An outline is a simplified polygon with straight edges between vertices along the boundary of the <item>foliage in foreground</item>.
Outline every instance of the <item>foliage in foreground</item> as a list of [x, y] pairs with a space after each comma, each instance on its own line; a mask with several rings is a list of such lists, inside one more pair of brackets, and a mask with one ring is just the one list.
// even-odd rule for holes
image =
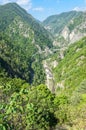
[[[61, 61], [59, 61], [59, 63], [57, 67], [56, 67], [54, 71], [56, 75], [56, 79], [57, 83], [63, 81], [64, 78], [64, 88], [62, 88], [58, 87], [57, 90], [56, 95], [51, 93], [46, 86], [42, 84], [43, 85], [36, 86], [38, 85], [34, 84], [34, 87], [30, 85], [24, 80], [22, 80], [18, 78], [8, 78], [8, 74], [7, 74], [5, 69], [1, 66], [0, 67], [0, 129], [3, 130], [22, 130], [20, 129], [27, 130], [45, 130], [58, 129], [59, 126], [65, 126], [65, 129], [68, 130], [76, 129], [77, 130], [84, 130], [86, 127], [86, 82], [85, 71], [86, 59], [85, 61], [86, 55], [86, 50], [85, 52], [86, 46], [86, 38], [85, 38], [80, 41], [74, 44], [67, 50], [65, 54], [65, 58]], [[34, 78], [35, 82], [38, 82], [36, 77]], [[34, 63], [32, 68], [36, 69]], [[40, 67], [37, 68], [40, 70]]]
[[27, 130], [47, 130], [54, 127], [56, 124], [57, 120], [54, 115], [54, 102], [53, 104], [54, 99], [54, 95], [47, 89], [45, 85], [40, 85], [36, 87], [32, 87], [24, 81], [20, 79], [16, 79], [16, 78], [11, 80], [9, 78], [8, 81], [7, 81], [3, 83], [1, 80], [0, 85], [0, 121], [0, 125], [1, 129], [6, 130], [22, 130], [20, 129]]
[[65, 126], [67, 130], [74, 129], [80, 130], [80, 129], [84, 130], [86, 126], [85, 127], [86, 115], [86, 80], [81, 83], [79, 87], [75, 90], [71, 96], [70, 95], [67, 90], [58, 90], [58, 95], [55, 95], [50, 92], [45, 85], [42, 84], [38, 86], [34, 87], [31, 86], [23, 80], [15, 78], [14, 79], [6, 78], [0, 78], [0, 129], [3, 130], [22, 130], [20, 129], [27, 130], [47, 130], [54, 129], [58, 126], [66, 125]]

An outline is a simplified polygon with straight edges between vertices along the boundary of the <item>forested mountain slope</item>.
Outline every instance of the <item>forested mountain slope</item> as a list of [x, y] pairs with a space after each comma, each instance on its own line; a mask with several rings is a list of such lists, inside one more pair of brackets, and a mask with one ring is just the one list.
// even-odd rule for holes
[[[0, 64], [5, 70], [7, 72], [9, 76], [15, 77], [16, 76], [26, 80], [27, 82], [32, 83], [41, 84], [39, 83], [44, 82], [44, 75], [43, 68], [41, 63], [41, 59], [44, 57], [42, 55], [40, 59], [40, 53], [41, 53], [47, 49], [45, 48], [51, 48], [52, 46], [52, 36], [38, 23], [36, 19], [35, 19], [23, 9], [15, 3], [11, 3], [1, 6], [0, 7], [0, 48]], [[40, 47], [40, 51], [39, 53], [39, 49]], [[38, 80], [38, 81], [35, 80], [39, 79]]]
[[[86, 130], [86, 37], [82, 38], [81, 40], [70, 45], [70, 42], [79, 39], [85, 35], [86, 31], [85, 13], [72, 11], [67, 13], [63, 13], [55, 17], [54, 22], [51, 16], [49, 21], [43, 23], [46, 24], [50, 21], [52, 22], [48, 23], [53, 27], [46, 26], [49, 31], [51, 29], [52, 35], [46, 30], [44, 28], [39, 21], [36, 20], [29, 14], [23, 9], [15, 3], [11, 3], [1, 6], [0, 7], [0, 130], [64, 130]], [[53, 36], [55, 38], [52, 45]], [[47, 82], [47, 86], [45, 85]]]
[[45, 85], [33, 86], [31, 86], [23, 80], [22, 80], [18, 78], [8, 78], [6, 74], [7, 73], [4, 73], [4, 69], [0, 67], [0, 72], [2, 71], [3, 73], [0, 73], [0, 125], [0, 129], [9, 130], [9, 129], [14, 130], [18, 129], [19, 130], [23, 129], [24, 130], [29, 130], [31, 129], [36, 130], [34, 129], [41, 130], [51, 130], [49, 129], [58, 130], [64, 130], [62, 129], [68, 130], [72, 130], [70, 129], [77, 130], [81, 130], [79, 129], [85, 130], [86, 126], [86, 70], [85, 72], [86, 64], [86, 37], [81, 40], [71, 45], [65, 53], [65, 56], [63, 60], [59, 62], [57, 67], [53, 70], [56, 80], [56, 91], [53, 95]]
[[86, 66], [86, 37], [81, 40], [73, 44], [71, 44], [71, 46], [64, 52], [64, 56], [63, 61], [62, 59], [54, 70], [54, 72], [57, 84], [57, 87], [59, 87], [59, 84], [63, 84], [63, 86], [64, 88], [72, 90], [72, 91], [77, 87], [84, 82], [85, 79], [86, 81], [86, 68], [85, 70]]
[[[54, 73], [56, 85], [56, 94], [57, 96], [55, 100], [56, 104], [58, 104], [59, 108], [58, 107], [56, 114], [58, 118], [60, 116], [61, 121], [66, 123], [66, 125], [71, 124], [71, 127], [68, 127], [68, 130], [75, 129], [82, 129], [84, 130], [86, 127], [86, 92], [86, 37], [85, 37], [79, 41], [75, 43], [70, 45], [68, 49], [66, 50], [64, 54], [64, 58], [60, 61], [59, 62], [56, 68], [54, 68]], [[59, 103], [60, 100], [60, 105]]]
[[43, 22], [44, 27], [54, 35], [55, 39], [53, 43], [55, 46], [59, 46], [63, 47], [69, 45], [67, 44], [72, 43], [82, 38], [84, 37], [82, 36], [86, 36], [86, 12], [85, 12], [69, 11], [71, 12], [66, 12], [56, 15], [50, 16], [46, 19]]
[[[18, 36], [17, 34], [19, 33], [20, 34], [24, 37], [29, 38], [30, 38], [29, 34], [31, 30], [31, 35], [33, 32], [34, 38], [35, 39], [31, 39], [36, 41], [33, 41], [39, 45], [41, 46], [39, 47], [45, 48], [46, 44], [49, 48], [50, 46], [51, 48], [52, 44], [49, 38], [49, 34], [39, 23], [39, 22], [29, 14], [22, 8], [18, 5], [15, 3], [11, 3], [1, 6], [0, 7], [0, 29], [1, 33], [3, 31], [8, 31], [9, 33], [11, 32], [12, 34], [9, 34], [13, 36], [13, 34]], [[16, 27], [18, 27], [17, 29], [16, 31]], [[45, 38], [45, 42], [44, 40]]]

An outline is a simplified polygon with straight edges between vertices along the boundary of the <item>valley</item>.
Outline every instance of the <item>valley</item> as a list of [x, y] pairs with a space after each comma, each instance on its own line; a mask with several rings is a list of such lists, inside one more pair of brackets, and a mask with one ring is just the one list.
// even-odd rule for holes
[[56, 15], [50, 16], [42, 22], [41, 22], [36, 19], [30, 14], [25, 11], [22, 7], [15, 3], [8, 3], [0, 6], [0, 130], [64, 130], [86, 130], [86, 12], [80, 11], [72, 11], [66, 12]]

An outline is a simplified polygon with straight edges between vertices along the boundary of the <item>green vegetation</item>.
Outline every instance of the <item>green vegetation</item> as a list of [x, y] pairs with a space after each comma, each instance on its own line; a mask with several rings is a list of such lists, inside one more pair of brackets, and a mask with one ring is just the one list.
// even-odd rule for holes
[[[3, 130], [22, 130], [20, 129], [28, 130], [26, 129], [31, 130], [31, 129], [33, 130], [37, 129], [38, 130], [47, 130], [54, 127], [56, 125], [57, 121], [57, 120], [54, 115], [54, 105], [53, 101], [54, 99], [54, 95], [47, 89], [45, 85], [40, 85], [36, 87], [32, 87], [24, 81], [23, 80], [14, 78], [15, 79], [7, 79], [7, 81], [3, 82], [0, 82], [0, 128]], [[1, 78], [0, 80], [1, 81]]]
[[73, 43], [79, 40], [85, 36], [86, 36], [86, 29], [85, 25], [86, 21], [86, 12], [76, 11], [69, 11], [71, 12], [66, 12], [56, 15], [49, 16], [48, 18], [43, 21], [43, 24], [48, 31], [54, 36], [54, 40], [56, 45], [54, 46], [59, 46], [61, 48], [67, 46], [68, 46], [69, 43]]
[[[85, 22], [85, 14], [83, 12], [83, 15], [82, 13], [80, 17], [80, 15], [74, 18], [76, 19], [73, 19], [73, 22], [69, 23], [68, 27], [71, 33], [71, 31], [72, 31], [78, 26], [83, 23], [84, 20]], [[84, 29], [82, 29], [82, 33], [85, 33]]]
[[[60, 83], [64, 80], [64, 88], [61, 88], [57, 86], [57, 89], [56, 94], [52, 94], [47, 88], [44, 84], [38, 85], [35, 86], [36, 81], [37, 83], [38, 81], [38, 77], [34, 77], [35, 82], [34, 82], [34, 86], [30, 85], [24, 80], [22, 80], [18, 78], [8, 78], [8, 75], [2, 65], [0, 68], [0, 119], [0, 128], [3, 130], [16, 130], [16, 129], [20, 130], [22, 129], [27, 130], [31, 129], [36, 130], [34, 129], [41, 130], [46, 130], [55, 129], [61, 126], [62, 127], [67, 130], [75, 129], [80, 130], [80, 129], [84, 130], [85, 128], [86, 114], [86, 82], [85, 69], [86, 59], [85, 61], [86, 55], [86, 47], [85, 42], [86, 44], [86, 38], [83, 38], [83, 39], [76, 43], [71, 45], [66, 51], [65, 54], [65, 58], [61, 61], [60, 59], [58, 65], [55, 69], [54, 71], [56, 79], [56, 83]], [[39, 70], [41, 70], [39, 66], [37, 61], [35, 64], [33, 63], [32, 67], [35, 70], [36, 65], [38, 69]], [[72, 76], [72, 80], [70, 80], [70, 76]], [[74, 60], [73, 62], [70, 60]], [[73, 68], [77, 68], [76, 70]], [[63, 71], [64, 69], [64, 73], [62, 73]], [[78, 75], [76, 78], [76, 74]], [[69, 68], [70, 65], [70, 70]]]
[[[16, 42], [12, 40], [12, 41], [5, 35], [0, 35], [0, 64], [5, 70], [8, 74], [9, 76], [14, 77], [19, 77], [26, 80], [27, 82], [32, 83], [33, 81], [33, 77], [37, 77], [35, 76], [36, 74], [38, 78], [39, 73], [41, 72], [42, 75], [38, 79], [39, 84], [42, 82], [40, 81], [44, 82], [44, 77], [45, 77], [43, 73], [44, 73], [43, 68], [40, 62], [39, 67], [40, 68], [39, 70], [37, 64], [36, 66], [32, 68], [33, 61], [35, 65], [36, 62], [34, 62], [36, 58], [41, 62], [41, 61], [40, 57], [36, 57], [36, 55], [34, 59], [34, 57], [32, 57], [37, 50], [31, 43], [30, 44], [28, 40], [29, 39], [25, 39], [25, 45], [23, 42], [19, 42], [19, 40], [21, 40], [20, 38], [17, 43], [16, 45]], [[29, 44], [29, 47], [28, 45]]]
[[[8, 74], [9, 76], [14, 77], [18, 77], [23, 79], [32, 84], [32, 83], [36, 85], [43, 83], [44, 83], [45, 79], [45, 76], [42, 64], [41, 64], [43, 56], [40, 53], [39, 55], [39, 51], [36, 45], [37, 45], [41, 48], [42, 52], [44, 50], [46, 46], [50, 48], [52, 47], [52, 37], [34, 18], [23, 9], [15, 3], [11, 3], [3, 6], [0, 6], [0, 47], [0, 66], [2, 66]], [[38, 66], [36, 62], [40, 62]], [[38, 75], [41, 74], [41, 76]], [[39, 56], [40, 55], [42, 56]]]
[[[43, 21], [43, 25], [46, 26], [48, 26], [52, 29], [48, 30], [53, 34], [55, 35], [56, 34], [60, 34], [64, 28], [71, 20], [72, 19], [79, 17], [83, 14], [82, 12], [70, 11], [71, 12], [66, 12], [56, 15], [49, 16], [48, 18]], [[79, 21], [81, 20], [80, 18]]]
[[[0, 6], [0, 14], [1, 12], [0, 19], [0, 130], [54, 130], [58, 129], [73, 130], [86, 130], [86, 37], [75, 43], [70, 45], [66, 51], [60, 49], [60, 47], [52, 47], [52, 36], [44, 29], [42, 25], [37, 22], [31, 15], [27, 14], [27, 12], [16, 4], [12, 2], [11, 4], [7, 4], [3, 6]], [[58, 27], [54, 31], [54, 33], [58, 31], [58, 34], [64, 28], [65, 24], [73, 18], [81, 16], [83, 12], [79, 12], [71, 11], [73, 12], [63, 13], [61, 15], [57, 15], [51, 22], [53, 28], [53, 22], [54, 24], [56, 19], [58, 23], [59, 21]], [[49, 66], [45, 68], [47, 68], [48, 78], [50, 76], [49, 69], [52, 69], [55, 79], [55, 88], [56, 90], [54, 94], [48, 89], [46, 85], [44, 85], [45, 81], [45, 73], [43, 67], [43, 60], [45, 60]], [[69, 25], [69, 29], [71, 30], [75, 28], [75, 26], [81, 24], [81, 19], [80, 21], [76, 18], [74, 22], [74, 26]], [[47, 47], [52, 50], [52, 54], [46, 55], [46, 60], [44, 55], [45, 51], [44, 51]], [[62, 42], [60, 43], [66, 42], [63, 37], [59, 35], [61, 37], [57, 37], [57, 41]], [[51, 67], [54, 61], [58, 62], [56, 68]], [[61, 54], [64, 54], [64, 59], [61, 58]], [[53, 86], [49, 86], [50, 88]], [[60, 24], [59, 19], [61, 22]]]
[[[34, 37], [35, 43], [39, 45], [41, 48], [45, 48], [45, 46], [53, 47], [52, 46], [52, 36], [43, 28], [41, 24], [38, 23], [36, 19], [35, 19], [23, 9], [15, 3], [9, 3], [11, 4], [7, 4], [3, 6], [0, 6], [0, 14], [3, 14], [1, 15], [0, 16], [0, 29], [1, 33], [3, 30], [5, 33], [5, 30], [7, 35], [8, 31], [11, 31], [10, 36], [11, 34], [12, 33], [17, 34], [17, 38], [18, 36], [20, 31], [24, 31], [20, 33], [24, 33], [28, 35], [29, 32], [29, 35], [31, 30], [34, 34]], [[27, 27], [26, 25], [25, 28], [24, 29], [24, 24], [25, 26], [27, 23]], [[17, 29], [16, 31], [16, 27], [18, 27]], [[22, 35], [25, 37], [27, 36]], [[31, 28], [30, 29], [30, 30], [27, 29]], [[15, 26], [14, 24], [15, 22]], [[30, 36], [29, 38], [31, 38]], [[20, 30], [21, 29], [23, 30]]]
[[67, 86], [65, 87], [73, 90], [78, 86], [79, 86], [82, 81], [86, 78], [86, 73], [85, 69], [86, 61], [86, 38], [84, 38], [78, 42], [71, 45], [65, 53], [65, 58], [59, 63], [58, 67], [56, 67], [54, 71], [57, 83], [58, 82], [62, 82], [64, 79], [64, 86]]
[[[83, 129], [83, 130], [85, 129], [86, 115], [86, 79], [86, 37], [81, 40], [73, 44], [65, 51], [65, 55], [64, 59], [60, 61], [58, 65], [54, 70], [55, 77], [56, 79], [57, 88], [56, 95], [57, 95], [55, 99], [55, 105], [57, 105], [57, 109], [55, 113], [57, 118], [58, 116], [60, 120], [61, 125], [62, 124], [69, 125], [68, 130], [72, 129], [76, 129], [78, 130]], [[63, 88], [61, 88], [61, 85], [63, 85]]]

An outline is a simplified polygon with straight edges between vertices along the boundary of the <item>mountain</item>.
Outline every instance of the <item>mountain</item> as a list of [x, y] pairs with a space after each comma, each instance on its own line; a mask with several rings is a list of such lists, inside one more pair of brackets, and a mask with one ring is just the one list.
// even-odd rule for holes
[[85, 67], [86, 63], [86, 37], [85, 37], [79, 41], [75, 43], [70, 45], [68, 49], [64, 52], [64, 57], [54, 69], [54, 73], [56, 81], [57, 87], [58, 88], [60, 86], [64, 86], [62, 87], [68, 89], [72, 91], [76, 89], [75, 88], [79, 87], [86, 79], [86, 70], [85, 72], [86, 65]]
[[50, 16], [46, 19], [43, 22], [44, 27], [53, 34], [55, 39], [53, 43], [53, 45], [57, 46], [61, 46], [62, 47], [66, 46], [70, 43], [72, 43], [84, 37], [85, 35], [86, 37], [86, 12], [81, 12], [73, 11], [69, 11], [71, 12], [66, 12], [56, 15]]
[[54, 75], [55, 79], [56, 91], [57, 98], [56, 96], [55, 102], [56, 106], [58, 103], [58, 108], [55, 113], [56, 113], [56, 117], [60, 117], [60, 121], [65, 123], [62, 124], [68, 125], [69, 123], [69, 126], [67, 126], [67, 130], [74, 129], [80, 129], [82, 128], [84, 130], [85, 128], [86, 112], [85, 108], [86, 110], [86, 37], [85, 37], [79, 41], [74, 43], [75, 44], [71, 44], [65, 52], [64, 55], [64, 57], [53, 70]]
[[[49, 38], [49, 35], [45, 29], [40, 25], [38, 21], [29, 14], [22, 8], [15, 3], [10, 3], [2, 6], [0, 6], [0, 14], [3, 14], [0, 17], [0, 32], [3, 31], [7, 31], [8, 28], [9, 30], [9, 34], [10, 32], [15, 35], [17, 34], [15, 33], [20, 33], [18, 34], [22, 33], [22, 36], [25, 36], [23, 37], [28, 38], [30, 34], [27, 34], [31, 31], [28, 29], [30, 29], [34, 32], [30, 32], [33, 33], [35, 42], [36, 43], [39, 45], [41, 46], [39, 47], [45, 48], [46, 44], [48, 47], [52, 47], [52, 44]], [[13, 26], [13, 29], [16, 23], [16, 27], [13, 31], [12, 28]], [[20, 28], [21, 30], [21, 32], [16, 32], [19, 31]], [[25, 29], [28, 28], [27, 30], [23, 30], [25, 27]], [[14, 30], [17, 28], [17, 31]], [[45, 42], [44, 40], [45, 38]]]
[[[0, 7], [0, 68], [0, 130], [52, 130], [85, 130], [86, 128], [86, 37], [84, 37], [85, 33], [85, 13], [72, 11], [67, 13], [63, 13], [55, 16], [55, 22], [49, 22], [53, 25], [49, 34], [50, 27], [46, 26], [48, 30], [44, 29], [42, 23], [35, 19], [23, 9], [15, 3], [9, 3]], [[79, 41], [74, 37], [78, 37], [78, 39], [83, 38]], [[71, 44], [75, 39], [77, 42]], [[53, 21], [52, 16], [49, 21]], [[69, 38], [73, 36], [74, 40]], [[59, 44], [61, 45], [57, 45], [57, 41]], [[56, 19], [57, 23], [55, 25]], [[58, 28], [54, 31], [56, 27]], [[47, 24], [46, 22], [43, 23]]]
[[[46, 47], [48, 51], [52, 46], [52, 37], [44, 28], [38, 21], [34, 18], [18, 5], [15, 3], [11, 3], [4, 5], [0, 6], [0, 47], [0, 66], [3, 67], [4, 71], [6, 71], [7, 74], [12, 77], [19, 77], [25, 80], [30, 83], [37, 82], [35, 83], [39, 84], [42, 82], [44, 82], [44, 73], [43, 68], [41, 62], [42, 57], [43, 59], [43, 54], [45, 55], [46, 53]], [[38, 81], [35, 80], [39, 79], [38, 80]], [[43, 50], [43, 53], [42, 52]]]
[[[59, 61], [58, 65], [53, 69], [53, 71], [55, 78], [56, 90], [55, 94], [51, 93], [48, 88], [44, 85], [42, 84], [35, 87], [33, 87], [27, 83], [19, 78], [12, 78], [6, 77], [5, 73], [4, 75], [4, 68], [3, 70], [0, 66], [0, 128], [2, 130], [7, 130], [11, 129], [13, 130], [17, 129], [19, 130], [23, 129], [24, 130], [31, 129], [36, 130], [34, 129], [41, 130], [51, 130], [49, 129], [58, 130], [76, 130], [74, 129], [78, 130], [80, 129], [85, 130], [86, 126], [86, 68], [86, 37], [79, 41], [69, 46], [67, 50], [65, 51], [65, 55], [63, 59]], [[3, 63], [3, 67], [5, 64], [7, 68], [8, 65]], [[48, 67], [46, 66], [47, 70], [48, 70]], [[49, 71], [47, 71], [49, 76]], [[2, 70], [3, 72], [2, 74], [1, 72]]]

